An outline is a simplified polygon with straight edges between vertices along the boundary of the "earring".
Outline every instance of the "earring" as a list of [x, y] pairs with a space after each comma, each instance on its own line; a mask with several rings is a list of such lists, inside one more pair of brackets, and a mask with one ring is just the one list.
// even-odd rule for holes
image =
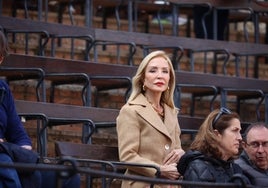
[[144, 84], [142, 87], [143, 91], [147, 90], [146, 89]]
[[167, 92], [169, 89], [169, 85], [167, 88]]

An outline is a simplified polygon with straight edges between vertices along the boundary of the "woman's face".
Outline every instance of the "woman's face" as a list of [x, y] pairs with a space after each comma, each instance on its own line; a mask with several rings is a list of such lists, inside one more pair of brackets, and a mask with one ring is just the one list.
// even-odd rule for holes
[[242, 139], [240, 132], [241, 128], [240, 122], [238, 119], [234, 118], [233, 119], [229, 121], [230, 125], [228, 128], [226, 128], [222, 134], [218, 133], [217, 135], [219, 138], [219, 144], [223, 154], [223, 160], [227, 160], [233, 157], [239, 153], [239, 149], [240, 143]]
[[152, 59], [151, 60], [148, 64], [145, 70], [145, 73], [144, 84], [146, 88], [146, 90], [149, 90], [153, 92], [162, 92], [166, 90], [167, 90], [170, 78], [170, 68], [168, 62], [162, 57], [156, 57]]

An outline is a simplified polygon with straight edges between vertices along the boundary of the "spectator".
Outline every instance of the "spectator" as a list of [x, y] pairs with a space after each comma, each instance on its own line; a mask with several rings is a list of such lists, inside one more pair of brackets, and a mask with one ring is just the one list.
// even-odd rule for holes
[[[7, 84], [4, 80], [0, 80], [0, 142], [3, 143], [5, 142], [15, 146], [20, 149], [25, 148], [20, 151], [24, 153], [24, 150], [32, 150], [32, 143], [24, 128], [18, 115], [16, 109], [13, 96]], [[56, 187], [56, 176], [55, 172], [51, 171], [44, 171], [22, 172], [22, 173], [13, 168], [8, 168], [10, 169], [0, 167], [0, 187], [17, 188], [23, 188]], [[0, 65], [8, 54], [8, 43], [4, 34], [0, 30]], [[67, 188], [76, 187], [76, 188], [80, 186], [80, 179], [78, 175], [75, 176], [63, 181], [62, 187]], [[11, 155], [1, 148], [0, 149], [0, 161], [3, 162], [12, 164], [13, 162]], [[46, 177], [46, 179], [42, 179], [42, 177]], [[37, 157], [36, 160], [37, 163]]]
[[[127, 102], [122, 108], [117, 119], [117, 128], [118, 138], [119, 156], [121, 161], [155, 165], [160, 168], [162, 178], [174, 180], [178, 179], [180, 175], [177, 170], [177, 163], [184, 152], [181, 147], [180, 134], [180, 129], [177, 117], [178, 111], [174, 105], [173, 96], [175, 85], [175, 76], [171, 61], [167, 55], [162, 51], [154, 51], [147, 55], [140, 64], [136, 73], [132, 80], [132, 92]], [[151, 177], [155, 177], [156, 170], [147, 168], [141, 169], [133, 168], [127, 168], [126, 174], [131, 175], [141, 175]], [[145, 187], [149, 185], [143, 182], [123, 181], [121, 188], [134, 187]]]
[[[24, 148], [28, 150], [32, 150], [32, 144], [30, 139], [26, 133], [18, 116], [15, 107], [12, 95], [7, 84], [2, 80], [0, 80], [0, 87], [1, 91], [0, 104], [0, 142], [8, 142], [13, 143]], [[25, 183], [27, 179], [31, 179], [35, 181], [27, 181], [28, 182], [27, 186], [32, 187], [39, 187], [41, 180], [40, 173], [36, 172], [28, 174], [27, 177], [20, 177], [15, 169], [8, 169], [0, 168], [0, 187], [11, 187], [18, 188], [22, 187], [21, 181]], [[4, 59], [8, 54], [8, 44], [4, 34], [0, 31], [0, 65]], [[12, 159], [7, 153], [2, 151], [0, 154], [0, 161], [7, 163], [13, 163]]]
[[237, 164], [233, 163], [233, 159], [238, 155], [239, 151], [240, 141], [242, 140], [240, 132], [241, 128], [239, 117], [237, 113], [232, 112], [225, 108], [221, 108], [213, 111], [209, 114], [202, 124], [193, 142], [190, 147], [190, 150], [185, 153], [181, 158], [178, 165], [178, 170], [183, 176], [183, 180], [206, 182], [212, 182], [223, 183], [230, 182], [236, 176], [240, 182], [241, 179], [241, 183], [248, 183], [247, 178], [242, 175], [242, 170]]
[[240, 156], [239, 159], [235, 160], [235, 163], [239, 164], [245, 174], [251, 182], [252, 185], [264, 187], [268, 187], [268, 128], [266, 124], [262, 122], [258, 122], [251, 125], [246, 129], [244, 135], [242, 144], [243, 150], [243, 151]]
[[[205, 27], [207, 34], [207, 39], [214, 39], [213, 24], [213, 13], [211, 12], [206, 15], [206, 17], [205, 14], [210, 10], [206, 7], [198, 6], [195, 6], [193, 9], [194, 25], [194, 31], [197, 39], [198, 38], [205, 38], [205, 34], [202, 22], [203, 17], [205, 16], [205, 23]], [[229, 12], [228, 10], [217, 10], [217, 40], [224, 40], [225, 32], [228, 22], [228, 18]]]

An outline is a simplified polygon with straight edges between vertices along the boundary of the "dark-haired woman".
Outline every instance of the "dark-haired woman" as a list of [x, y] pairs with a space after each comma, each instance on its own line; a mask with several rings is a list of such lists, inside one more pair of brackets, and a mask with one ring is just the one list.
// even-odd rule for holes
[[236, 164], [233, 163], [233, 159], [237, 157], [239, 153], [240, 145], [242, 138], [240, 132], [241, 128], [239, 115], [225, 108], [221, 108], [213, 111], [209, 114], [202, 124], [193, 142], [190, 147], [190, 150], [185, 153], [181, 158], [178, 164], [178, 170], [183, 176], [184, 180], [204, 182], [210, 182], [225, 183], [230, 182], [234, 179], [241, 181], [241, 183], [248, 183], [248, 180], [243, 176], [241, 168]]

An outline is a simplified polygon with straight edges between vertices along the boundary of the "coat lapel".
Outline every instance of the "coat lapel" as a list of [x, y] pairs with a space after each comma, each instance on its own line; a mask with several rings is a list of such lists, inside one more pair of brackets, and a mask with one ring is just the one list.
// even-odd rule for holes
[[166, 125], [168, 125], [167, 122], [168, 124], [170, 118], [166, 117], [169, 113], [171, 113], [166, 111], [170, 109], [166, 107], [168, 106], [163, 107], [165, 108], [165, 122], [162, 121], [159, 115], [157, 115], [151, 105], [144, 96], [145, 95], [140, 94], [137, 98], [130, 102], [130, 104], [132, 104], [137, 105], [136, 112], [143, 118], [152, 126], [160, 132], [170, 138], [170, 134], [168, 129]]

